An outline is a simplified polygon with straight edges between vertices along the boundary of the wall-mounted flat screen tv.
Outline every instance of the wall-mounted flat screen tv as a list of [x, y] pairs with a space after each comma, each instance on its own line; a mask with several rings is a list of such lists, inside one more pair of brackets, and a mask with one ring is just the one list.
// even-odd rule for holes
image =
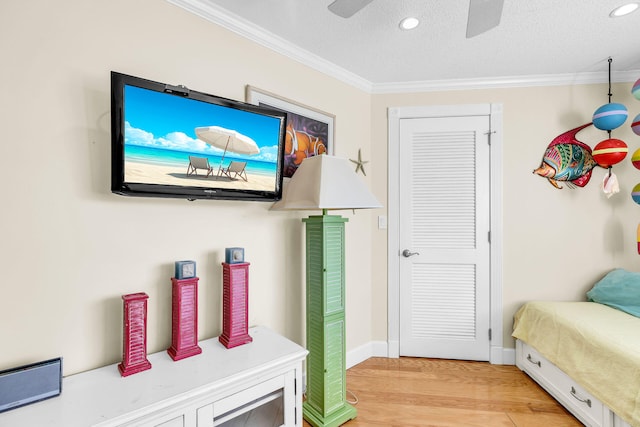
[[282, 177], [286, 113], [188, 89], [183, 86], [175, 86], [115, 72], [111, 72], [112, 175], [111, 191], [120, 195], [181, 198], [272, 201], [280, 199], [282, 194]]

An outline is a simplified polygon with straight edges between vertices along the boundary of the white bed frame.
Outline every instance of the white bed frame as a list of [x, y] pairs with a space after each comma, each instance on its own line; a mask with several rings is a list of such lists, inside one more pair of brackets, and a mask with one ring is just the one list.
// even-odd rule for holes
[[549, 393], [587, 427], [633, 427], [583, 388], [574, 380], [542, 356], [531, 346], [520, 340], [516, 340], [516, 366], [526, 373]]

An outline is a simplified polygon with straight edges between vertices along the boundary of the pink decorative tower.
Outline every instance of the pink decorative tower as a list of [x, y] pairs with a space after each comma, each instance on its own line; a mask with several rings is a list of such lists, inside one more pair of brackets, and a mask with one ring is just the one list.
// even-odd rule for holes
[[146, 339], [147, 331], [147, 305], [148, 295], [145, 293], [135, 293], [122, 296], [124, 308], [123, 333], [123, 359], [118, 368], [122, 376], [125, 377], [151, 368], [151, 364], [147, 359]]
[[181, 279], [172, 278], [172, 343], [170, 347], [167, 351], [174, 361], [180, 360], [195, 355], [199, 354], [203, 351], [198, 345], [197, 339], [198, 339], [197, 327], [198, 317], [198, 277], [191, 277], [193, 278]]
[[218, 340], [226, 347], [230, 348], [251, 342], [252, 338], [248, 333], [248, 277], [249, 263], [231, 263], [222, 263], [223, 269], [223, 331]]

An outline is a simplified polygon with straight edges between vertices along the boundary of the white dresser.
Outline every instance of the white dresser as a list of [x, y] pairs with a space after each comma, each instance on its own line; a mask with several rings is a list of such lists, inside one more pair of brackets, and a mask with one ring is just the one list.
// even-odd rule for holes
[[0, 414], [0, 427], [27, 426], [59, 426], [63, 427], [112, 426], [212, 427], [233, 424], [233, 420], [252, 410], [270, 404], [281, 408], [276, 425], [291, 426], [302, 426], [302, 364], [308, 350], [263, 327], [256, 327], [249, 330], [253, 342], [227, 350], [216, 338], [199, 342], [202, 354], [174, 362], [165, 350], [148, 356], [153, 368], [127, 377], [121, 377], [116, 364], [63, 378], [62, 392], [59, 396]]

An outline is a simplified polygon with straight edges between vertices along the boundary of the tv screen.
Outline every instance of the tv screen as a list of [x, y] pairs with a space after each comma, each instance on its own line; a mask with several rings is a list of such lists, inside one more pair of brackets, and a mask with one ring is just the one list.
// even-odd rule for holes
[[190, 199], [211, 199], [272, 201], [281, 199], [286, 113], [188, 89], [183, 86], [173, 86], [115, 72], [111, 72], [112, 175], [111, 191], [117, 194], [133, 196], [172, 197]]

